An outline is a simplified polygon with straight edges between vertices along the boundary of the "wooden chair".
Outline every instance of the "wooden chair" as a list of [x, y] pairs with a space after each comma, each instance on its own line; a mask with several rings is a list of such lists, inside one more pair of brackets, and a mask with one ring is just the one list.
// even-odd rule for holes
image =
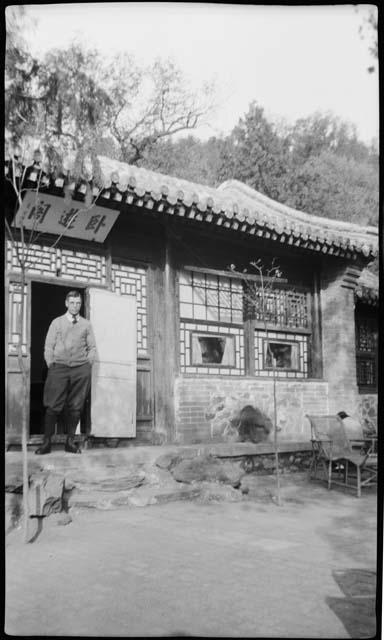
[[377, 434], [366, 435], [360, 422], [356, 419], [355, 419], [348, 416], [342, 419], [342, 420], [347, 437], [350, 442], [353, 449], [360, 449], [361, 453], [370, 453], [370, 460], [372, 461], [377, 453]]
[[323, 479], [327, 481], [329, 490], [333, 484], [355, 489], [357, 493], [357, 497], [361, 497], [361, 487], [375, 485], [377, 478], [377, 456], [371, 452], [370, 448], [366, 449], [354, 450], [345, 430], [342, 420], [336, 415], [323, 415], [319, 416], [307, 415], [311, 428], [311, 438], [313, 454], [309, 471], [309, 477], [316, 478], [318, 469], [323, 471]]

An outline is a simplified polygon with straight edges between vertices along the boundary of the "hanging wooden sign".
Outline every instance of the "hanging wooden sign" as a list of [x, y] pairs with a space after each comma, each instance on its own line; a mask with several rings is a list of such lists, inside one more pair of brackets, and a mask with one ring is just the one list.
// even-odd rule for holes
[[46, 194], [37, 194], [29, 192], [25, 197], [21, 206], [16, 214], [14, 222], [15, 226], [40, 232], [79, 238], [102, 243], [108, 235], [120, 212], [115, 210], [95, 205], [88, 208], [80, 202]]

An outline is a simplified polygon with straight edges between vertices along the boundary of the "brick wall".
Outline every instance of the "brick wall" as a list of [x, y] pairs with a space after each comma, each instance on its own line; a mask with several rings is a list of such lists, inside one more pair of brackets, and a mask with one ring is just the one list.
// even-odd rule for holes
[[358, 401], [358, 390], [356, 376], [356, 367], [354, 293], [357, 278], [360, 272], [358, 268], [347, 267], [343, 265], [339, 265], [331, 267], [328, 264], [322, 275], [321, 288], [323, 359], [323, 376], [329, 387], [329, 407], [330, 413], [336, 413], [343, 410], [351, 414], [357, 413]]
[[[269, 379], [219, 377], [207, 376], [196, 377], [181, 374], [175, 382], [176, 428], [176, 440], [182, 444], [229, 441], [231, 437], [231, 420], [235, 419], [242, 407], [248, 404], [257, 407], [273, 420], [273, 382]], [[309, 422], [305, 419], [305, 413], [328, 413], [328, 384], [321, 381], [298, 381], [276, 381], [277, 407], [277, 424], [281, 429], [279, 436], [281, 441], [295, 440], [308, 442], [310, 438]]]

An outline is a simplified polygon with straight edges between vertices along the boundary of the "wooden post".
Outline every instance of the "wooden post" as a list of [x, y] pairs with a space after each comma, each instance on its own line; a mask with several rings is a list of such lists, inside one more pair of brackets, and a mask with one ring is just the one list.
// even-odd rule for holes
[[310, 356], [311, 358], [311, 367], [310, 376], [314, 378], [321, 378], [323, 374], [322, 369], [322, 355], [321, 332], [321, 312], [320, 289], [320, 283], [319, 274], [315, 272], [313, 280], [313, 302], [311, 311], [312, 339], [312, 347]]
[[244, 345], [245, 367], [245, 374], [248, 376], [255, 376], [255, 329], [254, 322], [251, 318], [244, 321]]
[[166, 227], [164, 227], [164, 235], [156, 258], [152, 267], [153, 308], [153, 344], [154, 416], [157, 431], [163, 434], [164, 439], [168, 442], [173, 441], [175, 437], [174, 381], [177, 370], [177, 354], [176, 345], [177, 333], [176, 282], [171, 239]]
[[[29, 508], [28, 504], [29, 484], [28, 461], [28, 450], [27, 446], [28, 436], [28, 414], [27, 409], [28, 405], [29, 379], [27, 368], [23, 358], [22, 347], [23, 339], [25, 299], [25, 265], [24, 260], [21, 263], [21, 298], [19, 314], [17, 320], [17, 327], [18, 339], [17, 350], [19, 365], [22, 376], [22, 459], [23, 481], [23, 522], [24, 542], [27, 543], [29, 539]], [[23, 245], [23, 251], [25, 250]]]
[[165, 393], [165, 387], [164, 370], [166, 366], [164, 340], [164, 318], [165, 314], [164, 291], [163, 266], [163, 256], [158, 252], [150, 266], [151, 274], [150, 282], [152, 294], [153, 328], [152, 335], [153, 346], [152, 350], [153, 356], [153, 390], [154, 412], [154, 422], [157, 433], [165, 433], [166, 426], [165, 407], [164, 403]]
[[[277, 408], [276, 385], [276, 360], [271, 352], [272, 363], [273, 367], [273, 395], [274, 417], [274, 448], [275, 462], [276, 472], [277, 494], [277, 502], [278, 506], [281, 506], [281, 494], [280, 479], [279, 460], [278, 441]], [[267, 335], [268, 337], [268, 330]]]
[[171, 237], [167, 225], [165, 231], [165, 256], [164, 279], [165, 315], [164, 317], [165, 357], [164, 363], [165, 383], [165, 410], [167, 435], [170, 441], [174, 441], [176, 436], [175, 413], [175, 405], [174, 384], [178, 366], [176, 345], [178, 344], [177, 328], [176, 287], [176, 272], [174, 266], [172, 243]]

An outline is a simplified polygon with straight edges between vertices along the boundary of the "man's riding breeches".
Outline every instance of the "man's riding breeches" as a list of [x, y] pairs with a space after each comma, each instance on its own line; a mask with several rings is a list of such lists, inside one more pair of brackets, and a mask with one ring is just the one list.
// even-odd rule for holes
[[54, 363], [49, 367], [44, 389], [44, 406], [48, 408], [56, 414], [60, 414], [65, 406], [69, 412], [81, 412], [90, 389], [91, 383], [91, 364], [87, 362], [78, 366], [72, 367], [62, 364]]

